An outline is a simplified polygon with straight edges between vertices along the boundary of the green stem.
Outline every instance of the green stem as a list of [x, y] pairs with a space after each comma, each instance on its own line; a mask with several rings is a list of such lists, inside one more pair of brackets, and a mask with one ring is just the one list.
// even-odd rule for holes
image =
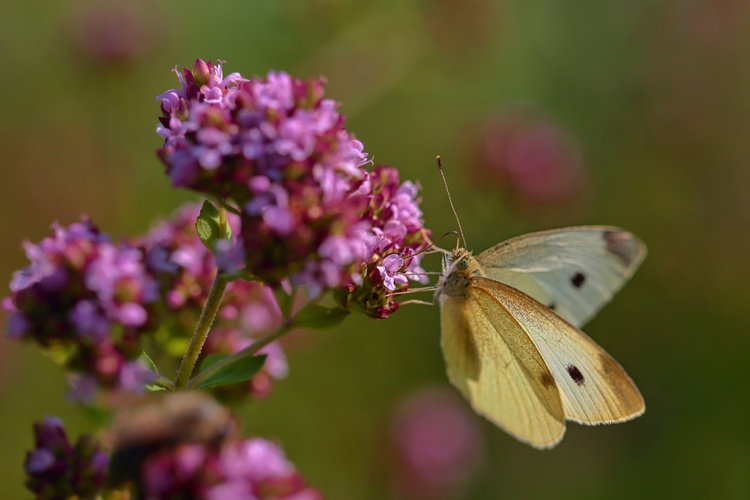
[[244, 349], [226, 357], [207, 368], [201, 372], [188, 382], [186, 386], [187, 389], [193, 389], [199, 386], [204, 380], [228, 366], [249, 357], [253, 356], [264, 347], [285, 335], [292, 329], [293, 319], [287, 319], [282, 326], [272, 333], [258, 340]]
[[227, 230], [227, 208], [222, 201], [219, 208], [219, 225], [220, 233], [222, 237], [227, 234], [226, 228]]
[[227, 283], [218, 272], [213, 283], [206, 303], [197, 323], [189, 345], [178, 370], [175, 385], [177, 391], [186, 387], [206, 339], [219, 309]]
[[155, 385], [164, 389], [169, 392], [175, 391], [175, 385], [172, 381], [165, 377], [160, 375], [157, 379], [151, 383]]
[[228, 205], [224, 199], [220, 199], [219, 202], [219, 206], [220, 210], [224, 210], [228, 212], [230, 212], [237, 215], [241, 215], [241, 211], [234, 207], [230, 205]]
[[[211, 328], [220, 307], [225, 289], [228, 283], [217, 271], [206, 302], [197, 323], [188, 348], [180, 364], [174, 386], [178, 390], [186, 387]], [[225, 235], [228, 222], [224, 200], [220, 200], [219, 213], [219, 229], [221, 235]]]

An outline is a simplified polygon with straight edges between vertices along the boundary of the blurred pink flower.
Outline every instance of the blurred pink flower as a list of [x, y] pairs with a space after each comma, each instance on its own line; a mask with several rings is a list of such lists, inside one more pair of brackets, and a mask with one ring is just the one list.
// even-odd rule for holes
[[106, 483], [109, 457], [103, 450], [101, 445], [92, 435], [81, 435], [75, 442], [71, 442], [61, 420], [55, 417], [45, 417], [43, 421], [33, 423], [34, 449], [26, 453], [25, 470], [27, 477], [25, 483], [26, 487], [40, 498], [98, 498]]
[[584, 190], [587, 174], [577, 146], [565, 130], [538, 111], [518, 108], [501, 110], [489, 116], [481, 126], [475, 173], [477, 184], [487, 187], [509, 187], [523, 208], [534, 210], [556, 208], [575, 200]]
[[140, 249], [125, 243], [115, 244], [84, 216], [81, 222], [66, 227], [53, 224], [53, 234], [37, 244], [27, 242], [23, 244], [30, 265], [14, 274], [10, 284], [11, 296], [3, 301], [4, 310], [10, 314], [8, 334], [10, 338], [34, 342], [47, 351], [59, 353], [58, 358], [71, 373], [72, 399], [90, 402], [99, 388], [132, 392], [143, 392], [143, 384], [154, 376], [135, 360], [140, 354], [139, 339], [152, 331], [152, 323], [157, 315], [158, 284], [147, 268], [144, 256]]
[[461, 498], [468, 481], [478, 470], [484, 454], [483, 439], [476, 417], [452, 391], [442, 388], [432, 388], [413, 394], [401, 403], [397, 409], [391, 427], [391, 438], [395, 455], [395, 475], [393, 485], [395, 496], [406, 498]]
[[163, 19], [155, 3], [138, 0], [133, 0], [126, 2], [113, 2], [98, 0], [83, 0], [74, 4], [69, 13], [67, 23], [67, 34], [74, 49], [89, 62], [97, 64], [124, 65], [130, 64], [146, 54], [147, 50], [154, 50], [159, 33], [165, 29], [164, 23], [160, 23], [158, 31], [155, 19]]
[[323, 497], [319, 491], [308, 486], [305, 480], [286, 457], [283, 449], [276, 443], [259, 438], [250, 438], [243, 441], [225, 443], [219, 449], [203, 444], [183, 444], [171, 449], [166, 449], [149, 457], [144, 464], [138, 484], [145, 498], [156, 499], [189, 498], [215, 500], [248, 499], [263, 500], [319, 500]]
[[709, 0], [688, 2], [673, 0], [671, 8], [678, 18], [678, 22], [683, 25], [686, 31], [696, 39], [709, 45], [736, 42], [741, 34], [746, 23], [748, 13], [750, 13], [750, 4], [744, 0]]

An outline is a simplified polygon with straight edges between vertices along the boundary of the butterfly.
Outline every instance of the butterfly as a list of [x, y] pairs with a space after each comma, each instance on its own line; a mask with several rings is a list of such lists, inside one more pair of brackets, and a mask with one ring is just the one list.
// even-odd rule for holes
[[531, 233], [502, 242], [474, 257], [467, 249], [459, 248], [444, 254], [442, 272], [435, 292], [441, 307], [441, 342], [449, 380], [468, 400], [474, 410], [519, 440], [537, 448], [552, 448], [563, 438], [566, 419], [587, 425], [608, 424], [630, 420], [644, 413], [645, 403], [637, 387], [622, 367], [601, 347], [579, 329], [624, 285], [646, 256], [646, 247], [635, 235], [614, 226], [582, 226]]

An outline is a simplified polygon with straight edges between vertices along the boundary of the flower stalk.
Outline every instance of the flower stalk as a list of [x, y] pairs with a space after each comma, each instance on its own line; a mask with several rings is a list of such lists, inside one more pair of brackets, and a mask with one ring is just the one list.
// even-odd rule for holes
[[187, 350], [180, 364], [175, 382], [175, 388], [178, 390], [186, 388], [188, 382], [219, 309], [222, 301], [223, 295], [228, 283], [217, 271], [217, 273], [211, 287], [208, 298], [198, 321]]
[[175, 386], [174, 382], [163, 376], [159, 376], [157, 379], [152, 382], [152, 385], [158, 386], [166, 391], [171, 392], [175, 390]]

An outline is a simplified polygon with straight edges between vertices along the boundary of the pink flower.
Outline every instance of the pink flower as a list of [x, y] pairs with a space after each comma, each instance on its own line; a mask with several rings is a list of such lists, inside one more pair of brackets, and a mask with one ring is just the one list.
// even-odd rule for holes
[[251, 438], [243, 441], [224, 443], [218, 448], [200, 444], [184, 444], [158, 452], [145, 461], [138, 486], [146, 498], [153, 499], [184, 497], [210, 500], [231, 500], [237, 498], [249, 498], [261, 500], [318, 500], [322, 498], [320, 493], [307, 485], [292, 463], [287, 460], [281, 447], [274, 443], [260, 438]]
[[452, 392], [444, 389], [428, 389], [413, 395], [401, 403], [395, 414], [391, 429], [391, 437], [395, 450], [394, 485], [397, 496], [407, 498], [461, 497], [459, 493], [479, 467], [484, 453], [482, 436], [476, 418]]
[[24, 246], [31, 265], [15, 274], [10, 286], [12, 294], [5, 304], [10, 313], [10, 335], [17, 339], [32, 340], [47, 349], [66, 352], [61, 362], [73, 375], [71, 396], [89, 401], [99, 388], [139, 392], [151, 377], [148, 371], [133, 361], [140, 353], [139, 338], [150, 330], [158, 297], [158, 285], [147, 269], [144, 253], [126, 244], [114, 245], [88, 219], [66, 228], [55, 224], [54, 235], [35, 245], [27, 242]]
[[404, 266], [404, 260], [396, 254], [389, 254], [382, 260], [383, 264], [376, 267], [380, 273], [385, 288], [391, 291], [395, 290], [397, 284], [404, 285], [408, 283], [408, 278], [400, 272]]
[[475, 172], [476, 179], [485, 187], [509, 187], [524, 208], [538, 210], [559, 207], [574, 200], [582, 193], [586, 180], [586, 172], [579, 151], [570, 136], [559, 126], [539, 112], [521, 109], [503, 111], [491, 115], [482, 126], [481, 138]]
[[427, 282], [426, 275], [420, 264], [422, 256], [417, 253], [426, 249], [429, 243], [429, 231], [424, 227], [422, 213], [419, 207], [418, 186], [408, 181], [401, 183], [396, 168], [378, 166], [362, 183], [368, 188], [359, 189], [356, 195], [365, 199], [368, 204], [361, 217], [369, 223], [372, 236], [368, 243], [361, 268], [360, 279], [335, 293], [336, 300], [343, 306], [357, 309], [374, 318], [385, 318], [398, 309], [399, 303], [395, 301], [392, 291], [406, 291], [410, 281]]

